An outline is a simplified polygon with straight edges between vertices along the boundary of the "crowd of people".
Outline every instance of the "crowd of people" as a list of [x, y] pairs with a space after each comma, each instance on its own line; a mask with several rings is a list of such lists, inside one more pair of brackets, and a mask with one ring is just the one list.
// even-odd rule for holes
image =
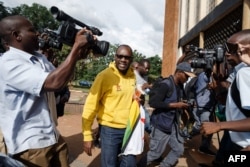
[[[150, 62], [146, 59], [134, 61], [132, 48], [125, 44], [119, 46], [114, 55], [114, 61], [110, 62], [109, 66], [97, 75], [91, 87], [83, 109], [82, 118], [83, 151], [91, 157], [95, 141], [92, 128], [93, 123], [96, 119], [99, 126], [98, 137], [101, 143], [101, 167], [122, 167], [149, 166], [158, 159], [161, 167], [170, 167], [175, 165], [184, 152], [184, 143], [186, 138], [179, 132], [179, 118], [186, 110], [190, 109], [190, 105], [185, 99], [184, 87], [190, 77], [197, 77], [195, 96], [195, 103], [191, 112], [194, 119], [191, 135], [201, 134], [201, 144], [199, 148], [200, 152], [214, 157], [213, 166], [225, 166], [224, 157], [225, 151], [250, 151], [250, 129], [249, 112], [250, 108], [248, 83], [250, 83], [249, 71], [250, 59], [250, 30], [246, 29], [236, 33], [227, 39], [225, 46], [225, 57], [232, 68], [231, 73], [227, 79], [219, 80], [215, 76], [213, 69], [195, 75], [189, 62], [177, 61], [175, 73], [161, 80], [155, 87], [147, 80], [150, 68]], [[57, 128], [57, 118], [64, 115], [64, 106], [70, 97], [70, 92], [67, 86], [78, 60], [87, 56], [88, 44], [88, 38], [87, 34], [92, 35], [90, 31], [84, 28], [77, 33], [70, 53], [60, 65], [57, 64], [50, 48], [39, 48], [38, 34], [29, 20], [22, 16], [15, 15], [3, 18], [0, 22], [0, 38], [6, 52], [0, 56], [0, 76], [1, 80], [0, 87], [0, 104], [1, 108], [0, 117], [0, 165], [11, 166], [27, 166], [31, 167], [42, 166], [52, 166], [69, 167], [69, 154], [67, 145]], [[213, 134], [222, 130], [224, 131], [217, 153], [210, 150], [211, 140]], [[214, 114], [216, 108], [223, 108], [226, 120], [222, 121], [217, 121]], [[226, 102], [221, 102], [216, 100], [222, 88], [228, 93], [224, 94]], [[154, 109], [151, 114], [145, 106], [146, 96], [149, 96], [149, 105]], [[149, 149], [138, 161], [138, 156], [145, 151], [145, 143], [148, 144]], [[162, 156], [168, 145], [170, 150], [164, 158]], [[149, 143], [145, 142], [145, 134], [149, 135]], [[94, 35], [93, 40], [97, 40]]]

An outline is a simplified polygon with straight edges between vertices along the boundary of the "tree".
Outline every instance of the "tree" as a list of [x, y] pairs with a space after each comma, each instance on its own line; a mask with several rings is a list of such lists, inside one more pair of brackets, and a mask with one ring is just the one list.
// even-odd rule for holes
[[154, 82], [154, 80], [160, 76], [161, 76], [161, 70], [162, 62], [161, 58], [157, 55], [156, 55], [153, 57], [148, 58], [150, 62], [151, 66], [149, 73], [149, 82]]
[[1, 19], [9, 15], [10, 15], [10, 8], [5, 7], [3, 2], [0, 1], [0, 19]]
[[133, 60], [136, 61], [141, 61], [139, 60], [144, 59], [147, 57], [141, 53], [140, 53], [136, 50], [134, 50], [133, 53], [133, 58], [134, 56]]
[[13, 15], [21, 15], [27, 18], [33, 23], [34, 27], [38, 30], [43, 30], [44, 28], [48, 28], [54, 30], [58, 28], [59, 24], [59, 22], [54, 19], [52, 15], [47, 8], [43, 6], [36, 3], [33, 3], [32, 6], [29, 6], [25, 4], [23, 4], [17, 7], [11, 9], [12, 16]]
[[[3, 3], [3, 2], [0, 1], [0, 19], [4, 18], [5, 17], [10, 15], [10, 11], [9, 13], [10, 9], [10, 8], [5, 7]], [[4, 49], [1, 43], [0, 44], [0, 53], [3, 53], [4, 51]]]

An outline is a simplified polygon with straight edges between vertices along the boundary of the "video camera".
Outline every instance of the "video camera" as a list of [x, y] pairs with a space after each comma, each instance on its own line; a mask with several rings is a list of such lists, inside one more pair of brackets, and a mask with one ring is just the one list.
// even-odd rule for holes
[[44, 29], [39, 38], [39, 47], [41, 50], [52, 47], [53, 48], [60, 50], [62, 49], [62, 45], [63, 45], [62, 43], [58, 41], [57, 36], [57, 34], [53, 31], [49, 29]]
[[[73, 18], [57, 8], [58, 7], [52, 6], [50, 10], [54, 18], [61, 22], [61, 24], [58, 29], [57, 31], [58, 41], [62, 43], [66, 44], [70, 46], [73, 46], [75, 39], [76, 34], [79, 30], [74, 27], [77, 25], [81, 27], [85, 27], [92, 32], [93, 35], [98, 35], [98, 36], [102, 35], [102, 32], [97, 28], [90, 26], [87, 25]], [[93, 54], [96, 55], [100, 55], [104, 56], [107, 54], [109, 47], [109, 42], [105, 41], [101, 41], [95, 40], [93, 39], [92, 35], [91, 35], [87, 33], [86, 35], [89, 43], [91, 45], [89, 49], [92, 50]]]
[[223, 62], [224, 58], [225, 50], [223, 46], [221, 45], [217, 45], [213, 48], [215, 49], [205, 49], [199, 48], [193, 45], [189, 45], [188, 48], [188, 55], [193, 57], [195, 58], [191, 59], [191, 67], [196, 68], [202, 68], [205, 70], [212, 70], [213, 66], [215, 63], [219, 63]]

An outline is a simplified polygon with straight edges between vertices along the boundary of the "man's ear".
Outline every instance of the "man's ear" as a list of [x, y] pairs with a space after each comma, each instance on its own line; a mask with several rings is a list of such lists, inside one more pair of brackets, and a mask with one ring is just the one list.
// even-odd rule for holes
[[16, 31], [14, 31], [13, 30], [12, 35], [17, 41], [21, 41], [22, 39], [20, 35], [19, 37], [19, 33]]

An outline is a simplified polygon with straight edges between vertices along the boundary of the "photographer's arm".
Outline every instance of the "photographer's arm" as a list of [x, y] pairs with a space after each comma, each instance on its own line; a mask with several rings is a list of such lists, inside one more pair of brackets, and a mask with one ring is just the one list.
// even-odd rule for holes
[[249, 132], [250, 130], [250, 118], [248, 118], [244, 119], [235, 121], [217, 122], [206, 122], [202, 123], [201, 129], [201, 133], [205, 135], [207, 135], [218, 132], [221, 130], [225, 130], [241, 132]]
[[168, 92], [170, 88], [168, 88], [168, 87], [165, 83], [161, 83], [157, 89], [156, 88], [155, 95], [151, 97], [149, 101], [149, 105], [153, 108], [171, 109], [173, 108], [174, 109], [186, 109], [190, 106], [187, 103], [183, 102], [174, 102], [168, 103], [163, 100], [165, 99], [167, 92]]
[[188, 109], [189, 105], [188, 103], [180, 101], [181, 102], [173, 102], [168, 104], [169, 109], [170, 108], [177, 109]]
[[88, 41], [86, 35], [83, 34], [87, 32], [89, 32], [85, 29], [81, 29], [77, 34], [75, 40], [75, 42], [70, 53], [62, 64], [57, 68], [49, 74], [45, 81], [43, 88], [48, 91], [53, 91], [61, 89], [66, 85], [70, 78], [74, 70], [77, 60], [79, 60], [79, 55], [87, 49], [88, 45]]

